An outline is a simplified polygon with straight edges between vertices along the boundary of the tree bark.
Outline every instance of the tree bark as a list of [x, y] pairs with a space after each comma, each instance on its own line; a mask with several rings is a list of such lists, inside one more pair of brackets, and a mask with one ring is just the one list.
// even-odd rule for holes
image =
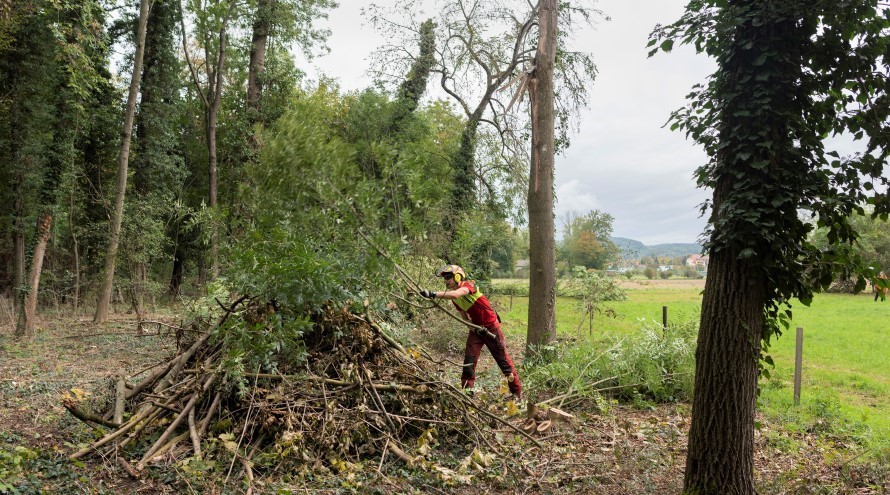
[[94, 322], [99, 324], [107, 321], [110, 302], [123, 213], [127, 179], [127, 172], [133, 124], [136, 108], [136, 102], [141, 78], [147, 21], [151, 0], [141, 0], [133, 72], [130, 86], [119, 154], [119, 163], [116, 202], [110, 227], [109, 241], [104, 271], [103, 284], [99, 292]]
[[270, 29], [272, 11], [274, 4], [274, 0], [257, 0], [256, 15], [253, 25], [253, 30], [248, 71], [247, 105], [249, 121], [255, 123], [260, 121], [259, 104], [262, 94], [265, 59], [267, 42]]
[[529, 93], [531, 98], [532, 150], [528, 198], [530, 249], [530, 286], [526, 358], [540, 356], [541, 348], [555, 339], [555, 305], [556, 283], [554, 215], [553, 211], [554, 195], [554, 101], [553, 72], [556, 51], [558, 6], [556, 0], [541, 0], [539, 6], [539, 38], [534, 72], [529, 82]]
[[697, 348], [693, 406], [684, 485], [684, 493], [707, 494], [754, 494], [753, 478], [754, 424], [759, 348], [764, 322], [765, 282], [761, 273], [738, 260], [737, 253], [724, 250], [710, 252], [710, 264], [704, 292]]
[[19, 314], [19, 318], [16, 330], [16, 336], [20, 337], [29, 336], [33, 334], [35, 323], [39, 284], [46, 247], [50, 236], [50, 229], [53, 218], [51, 214], [44, 213], [39, 220], [37, 229], [38, 235], [35, 244], [30, 273], [28, 279], [28, 291], [24, 298], [23, 311]]

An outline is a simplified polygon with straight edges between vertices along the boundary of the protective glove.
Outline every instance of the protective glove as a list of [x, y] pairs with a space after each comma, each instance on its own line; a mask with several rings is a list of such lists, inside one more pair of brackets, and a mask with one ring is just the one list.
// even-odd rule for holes
[[422, 297], [429, 298], [431, 299], [436, 297], [435, 295], [435, 291], [431, 291], [426, 289], [422, 289], [419, 293]]

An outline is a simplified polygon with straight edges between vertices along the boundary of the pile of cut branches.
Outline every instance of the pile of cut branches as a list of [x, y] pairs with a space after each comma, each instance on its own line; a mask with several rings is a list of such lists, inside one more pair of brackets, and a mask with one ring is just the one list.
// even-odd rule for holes
[[353, 462], [374, 457], [383, 462], [388, 453], [412, 466], [422, 459], [423, 452], [415, 450], [419, 439], [434, 432], [440, 445], [486, 445], [494, 452], [494, 428], [511, 430], [537, 444], [529, 435], [437, 376], [435, 361], [419, 347], [406, 349], [366, 314], [360, 316], [345, 309], [327, 308], [311, 316], [312, 327], [301, 336], [306, 358], [295, 361], [270, 357], [275, 366], [233, 373], [227, 363], [226, 339], [221, 336], [235, 319], [257, 332], [256, 338], [262, 338], [263, 319], [273, 312], [271, 304], [243, 298], [225, 308], [225, 314], [214, 324], [191, 324], [192, 341], [180, 343], [178, 353], [135, 384], [118, 383], [116, 403], [103, 414], [85, 412], [78, 401], [69, 397], [64, 404], [79, 419], [111, 428], [91, 444], [71, 455], [74, 460], [94, 453], [114, 459], [134, 477], [151, 463], [213, 456], [212, 452], [227, 452], [232, 464], [240, 463], [250, 480], [254, 470]]

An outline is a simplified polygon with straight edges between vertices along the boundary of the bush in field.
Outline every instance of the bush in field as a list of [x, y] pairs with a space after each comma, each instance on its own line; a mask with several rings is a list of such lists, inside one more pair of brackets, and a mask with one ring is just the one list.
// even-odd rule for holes
[[643, 270], [643, 274], [647, 279], [651, 280], [655, 278], [657, 274], [657, 270], [654, 267], [648, 266]]
[[686, 266], [683, 271], [683, 276], [687, 278], [694, 279], [699, 279], [703, 277], [701, 273], [697, 271], [694, 267]]
[[671, 270], [665, 270], [667, 271], [663, 271], [659, 272], [659, 277], [662, 279], [668, 279], [673, 276], [673, 271]]

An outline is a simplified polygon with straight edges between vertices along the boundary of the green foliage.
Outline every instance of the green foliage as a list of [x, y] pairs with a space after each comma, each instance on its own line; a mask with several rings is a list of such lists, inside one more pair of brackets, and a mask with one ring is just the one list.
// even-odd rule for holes
[[571, 278], [561, 280], [558, 285], [558, 294], [570, 297], [577, 297], [586, 303], [598, 303], [608, 301], [623, 301], [627, 299], [627, 291], [620, 286], [615, 278], [601, 275], [582, 266], [574, 266]]
[[859, 235], [855, 243], [848, 247], [836, 247], [829, 244], [828, 237], [828, 229], [824, 227], [815, 229], [811, 236], [811, 242], [819, 249], [826, 250], [849, 249], [849, 258], [860, 257], [863, 263], [874, 268], [876, 272], [890, 270], [890, 222], [873, 217], [874, 207], [864, 205], [862, 213], [853, 213], [848, 220]]
[[563, 225], [564, 235], [559, 247], [560, 258], [566, 259], [571, 266], [583, 265], [587, 268], [604, 269], [611, 263], [618, 259], [619, 251], [611, 239], [613, 217], [609, 214], [596, 210], [592, 210], [583, 216], [573, 212], [569, 214]]
[[26, 447], [24, 440], [13, 433], [0, 433], [0, 494], [21, 495], [34, 495], [46, 493], [60, 493], [75, 487], [84, 490], [90, 490], [98, 494], [108, 493], [103, 489], [92, 486], [88, 489], [85, 478], [77, 473], [75, 467], [83, 467], [79, 462], [73, 463], [59, 452], [51, 452], [43, 449]]
[[479, 280], [487, 280], [492, 278], [495, 274], [504, 272], [511, 273], [515, 262], [513, 251], [512, 229], [506, 221], [490, 216], [486, 216], [484, 210], [476, 212], [461, 223], [452, 246], [456, 255], [451, 258], [453, 262], [464, 267], [472, 278]]

